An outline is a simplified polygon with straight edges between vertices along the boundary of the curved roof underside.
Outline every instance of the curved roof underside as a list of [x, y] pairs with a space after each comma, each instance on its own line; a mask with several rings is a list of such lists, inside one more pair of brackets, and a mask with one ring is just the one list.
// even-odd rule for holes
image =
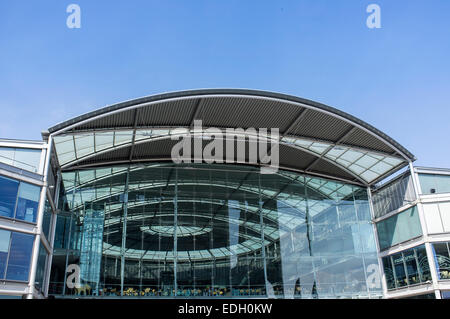
[[315, 102], [283, 94], [251, 90], [227, 89], [206, 89], [185, 91], [156, 95], [133, 100], [106, 107], [80, 116], [59, 124], [49, 129], [49, 133], [54, 137], [57, 161], [64, 171], [80, 168], [122, 163], [160, 161], [170, 161], [172, 146], [178, 142], [171, 139], [175, 129], [184, 128], [186, 132], [193, 132], [194, 120], [202, 120], [203, 130], [209, 127], [222, 128], [268, 128], [279, 128], [280, 137], [279, 154], [280, 168], [343, 180], [349, 182], [366, 185], [372, 185], [416, 159], [411, 153], [390, 137], [363, 121], [337, 109]]

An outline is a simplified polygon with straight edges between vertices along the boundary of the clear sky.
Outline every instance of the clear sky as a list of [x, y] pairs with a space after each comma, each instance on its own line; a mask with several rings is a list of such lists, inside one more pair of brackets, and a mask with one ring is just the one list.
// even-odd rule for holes
[[[178, 90], [204, 88], [249, 88], [280, 92], [318, 101], [340, 109], [362, 119], [388, 134], [410, 150], [418, 159], [416, 165], [450, 167], [450, 0], [298, 0], [286, 1], [240, 0], [186, 0], [182, 1], [124, 0], [43, 0], [39, 1], [1, 0], [0, 6], [0, 138], [41, 139], [40, 131], [62, 121], [109, 104], [153, 94]], [[366, 7], [373, 2], [381, 7], [381, 29], [368, 29]], [[68, 29], [66, 8], [73, 2], [81, 7], [81, 29]]]

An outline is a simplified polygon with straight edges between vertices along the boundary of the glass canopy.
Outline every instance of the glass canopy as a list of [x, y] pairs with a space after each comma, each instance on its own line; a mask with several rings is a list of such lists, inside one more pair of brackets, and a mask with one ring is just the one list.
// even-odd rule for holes
[[[133, 144], [139, 144], [164, 139], [169, 139], [173, 136], [183, 136], [187, 134], [201, 133], [188, 128], [159, 128], [157, 129], [115, 130], [72, 134], [61, 135], [54, 137], [56, 152], [59, 163], [62, 167], [68, 166], [82, 160], [88, 159], [96, 155], [128, 147]], [[326, 142], [292, 136], [284, 136], [279, 140], [280, 144], [299, 149], [324, 159], [358, 177], [367, 183], [370, 183], [382, 176], [392, 171], [404, 163], [404, 159], [394, 156], [369, 150]], [[170, 154], [167, 155], [170, 160]]]

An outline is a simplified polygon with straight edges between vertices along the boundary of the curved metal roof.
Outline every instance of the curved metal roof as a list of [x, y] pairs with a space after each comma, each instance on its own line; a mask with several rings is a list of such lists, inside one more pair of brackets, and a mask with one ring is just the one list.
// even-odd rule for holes
[[237, 89], [202, 89], [160, 94], [115, 104], [71, 119], [50, 128], [49, 132], [54, 138], [56, 153], [59, 164], [63, 170], [120, 163], [159, 161], [170, 160], [172, 146], [178, 142], [169, 138], [175, 129], [182, 128], [192, 131], [194, 120], [202, 120], [203, 128], [279, 128], [280, 136], [279, 154], [281, 168], [328, 177], [370, 186], [416, 159], [411, 153], [390, 137], [363, 121], [346, 113], [326, 105], [289, 95], [262, 91]]

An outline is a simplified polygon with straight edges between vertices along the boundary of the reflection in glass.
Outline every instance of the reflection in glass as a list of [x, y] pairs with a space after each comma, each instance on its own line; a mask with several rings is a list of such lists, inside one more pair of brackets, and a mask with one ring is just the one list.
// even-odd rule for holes
[[16, 219], [18, 219], [30, 222], [36, 222], [37, 213], [40, 193], [40, 187], [22, 182], [21, 181], [19, 190], [17, 208], [16, 215]]
[[45, 274], [46, 267], [47, 263], [47, 259], [48, 255], [46, 250], [43, 244], [41, 243], [40, 242], [39, 251], [37, 265], [36, 271], [35, 284], [35, 288], [39, 290], [42, 290], [44, 286]]
[[31, 257], [32, 248], [34, 240], [34, 236], [32, 235], [25, 234], [13, 232], [11, 235], [11, 242], [10, 251], [6, 273], [6, 279], [11, 280], [23, 281], [27, 281], [29, 276], [30, 261]]
[[433, 194], [450, 193], [450, 175], [425, 174], [419, 174], [419, 179], [421, 187], [422, 193], [427, 195], [429, 194]]
[[383, 262], [385, 276], [388, 289], [394, 289], [423, 283], [431, 280], [430, 270], [426, 253], [425, 246], [421, 245], [404, 251], [399, 253], [384, 257]]
[[10, 244], [11, 231], [8, 231], [0, 229], [0, 279], [4, 279], [7, 263], [8, 255]]
[[[58, 215], [50, 287], [51, 294], [159, 297], [187, 296], [218, 297], [332, 298], [377, 297], [382, 295], [381, 286], [368, 283], [369, 269], [378, 269], [378, 265], [366, 189], [338, 182], [280, 170], [277, 174], [260, 174], [258, 168], [233, 165], [177, 165], [166, 163], [161, 164], [121, 166], [69, 172], [64, 173], [61, 199], [62, 213]], [[63, 285], [67, 277], [65, 270], [69, 264], [79, 264], [81, 271], [81, 289], [71, 289]]]
[[18, 188], [19, 186], [19, 182], [8, 178], [0, 177], [0, 216], [12, 218], [14, 217], [14, 212], [16, 204]]
[[449, 243], [445, 242], [441, 243], [435, 243], [432, 245], [434, 253], [436, 264], [438, 276], [439, 281], [440, 280], [446, 280], [450, 279], [450, 258]]
[[417, 207], [416, 205], [402, 212], [381, 221], [377, 223], [377, 229], [380, 247], [382, 251], [390, 247], [422, 235], [421, 227]]

